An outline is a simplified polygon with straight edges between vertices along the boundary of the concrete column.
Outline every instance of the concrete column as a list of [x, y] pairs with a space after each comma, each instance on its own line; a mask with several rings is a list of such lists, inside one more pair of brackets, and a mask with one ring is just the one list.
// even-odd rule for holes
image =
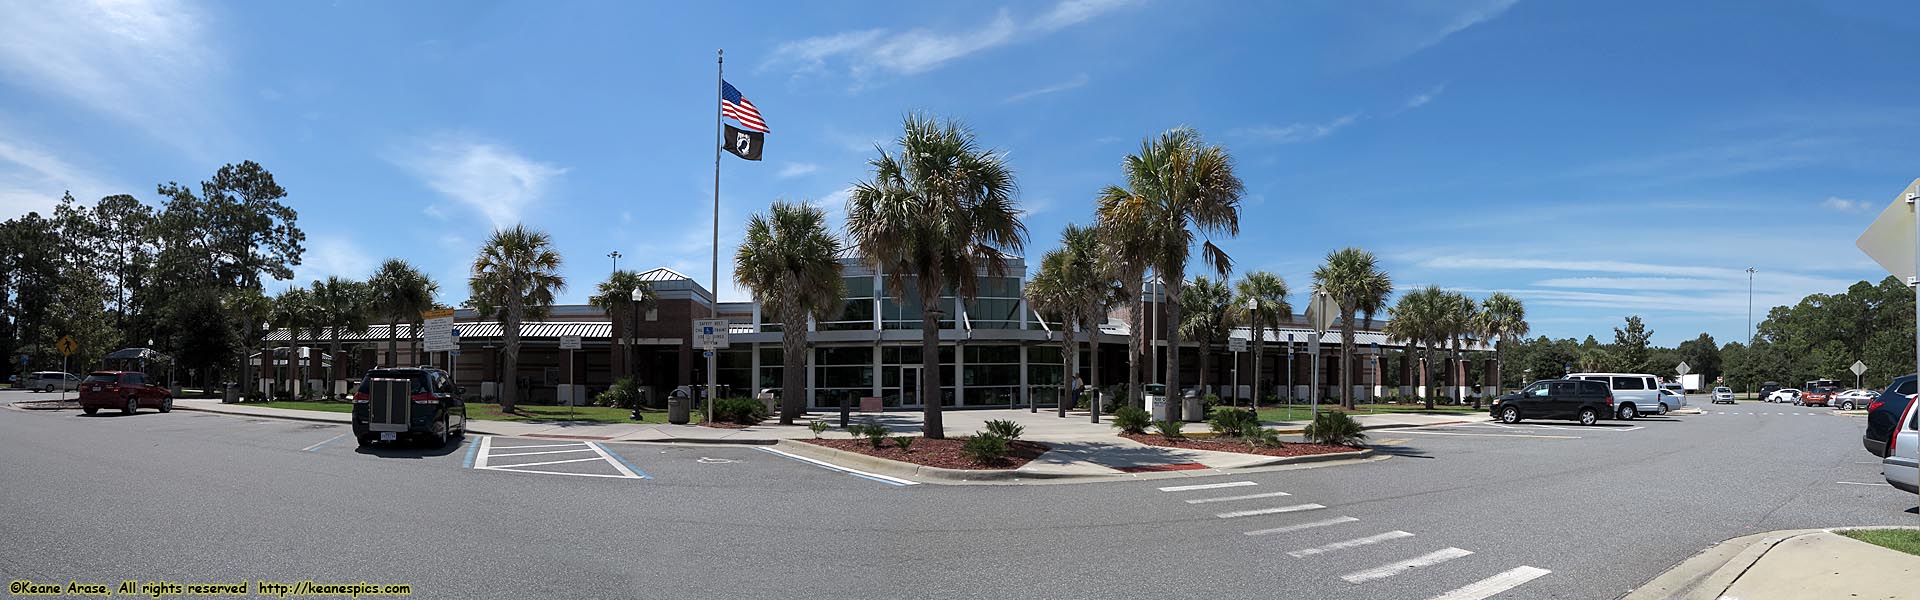
[[[1020, 399], [1023, 404], [1031, 405], [1033, 401], [1029, 386], [1028, 367], [1028, 346], [1022, 343], [1019, 347], [1020, 364], [1019, 383], [1018, 392]], [[1070, 381], [1070, 377], [1066, 381]]]

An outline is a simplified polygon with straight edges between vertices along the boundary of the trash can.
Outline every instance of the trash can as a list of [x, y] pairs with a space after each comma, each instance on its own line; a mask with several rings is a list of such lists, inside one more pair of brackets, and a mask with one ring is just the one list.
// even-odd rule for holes
[[226, 383], [223, 387], [222, 403], [239, 403], [239, 383]]
[[1182, 417], [1185, 422], [1194, 423], [1205, 421], [1206, 417], [1203, 399], [1198, 390], [1188, 390], [1183, 395], [1182, 404], [1183, 412]]
[[1150, 396], [1150, 412], [1152, 419], [1156, 421], [1167, 420], [1168, 416], [1168, 400], [1164, 395]]
[[668, 402], [668, 419], [670, 424], [687, 424], [689, 420], [689, 415], [691, 400], [683, 387], [675, 390], [670, 396]]

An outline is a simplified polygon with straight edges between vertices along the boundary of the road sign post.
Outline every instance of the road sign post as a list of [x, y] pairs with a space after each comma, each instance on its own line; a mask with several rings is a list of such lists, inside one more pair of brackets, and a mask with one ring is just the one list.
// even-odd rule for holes
[[706, 359], [707, 421], [713, 421], [713, 407], [717, 391], [717, 349], [728, 349], [728, 332], [729, 322], [725, 319], [700, 319], [693, 322], [693, 330], [695, 345], [703, 350], [703, 354]]
[[[56, 344], [56, 348], [63, 354], [62, 376], [65, 377], [69, 368], [70, 357], [77, 349], [77, 343], [69, 336], [63, 336]], [[61, 396], [60, 400], [64, 402], [66, 398], [66, 384], [64, 379], [60, 387], [61, 391]]]
[[1233, 399], [1233, 406], [1238, 407], [1239, 392], [1238, 388], [1239, 382], [1238, 376], [1239, 358], [1240, 353], [1247, 350], [1247, 340], [1236, 338], [1230, 338], [1228, 342], [1228, 346], [1233, 356], [1233, 362], [1231, 392]]
[[[1857, 239], [1856, 246], [1895, 276], [1902, 277], [1914, 291], [1916, 300], [1920, 301], [1920, 280], [1916, 278], [1916, 266], [1920, 261], [1920, 218], [1916, 218], [1916, 210], [1920, 210], [1920, 178], [1915, 178]], [[1915, 320], [1916, 324], [1915, 349], [1920, 354], [1920, 311], [1916, 309]], [[1916, 366], [1920, 368], [1920, 355], [1916, 354]]]
[[1867, 370], [1867, 366], [1861, 361], [1857, 360], [1850, 366], [1850, 370], [1856, 375], [1856, 388], [1860, 388], [1862, 385], [1862, 375]]

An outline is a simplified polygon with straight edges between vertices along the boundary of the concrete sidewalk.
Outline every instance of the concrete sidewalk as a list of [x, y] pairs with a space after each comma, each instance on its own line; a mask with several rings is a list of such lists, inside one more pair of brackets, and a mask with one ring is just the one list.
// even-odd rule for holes
[[1719, 600], [1724, 599], [1753, 600], [1828, 598], [1886, 599], [1920, 598], [1920, 557], [1838, 535], [1832, 530], [1813, 530], [1785, 530], [1734, 538], [1710, 548], [1679, 564], [1626, 596], [1622, 600]]

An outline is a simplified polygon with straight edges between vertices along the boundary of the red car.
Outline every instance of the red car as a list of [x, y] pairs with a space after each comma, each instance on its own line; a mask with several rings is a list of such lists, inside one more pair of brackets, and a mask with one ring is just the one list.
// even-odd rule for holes
[[1795, 402], [1796, 405], [1812, 406], [1829, 406], [1833, 397], [1841, 391], [1836, 388], [1826, 387], [1817, 387], [1805, 391]]
[[79, 385], [79, 403], [86, 414], [91, 415], [103, 408], [119, 409], [126, 414], [132, 414], [142, 407], [152, 407], [163, 413], [170, 412], [173, 400], [169, 390], [160, 386], [149, 384], [146, 374], [129, 371], [99, 371], [88, 374]]

